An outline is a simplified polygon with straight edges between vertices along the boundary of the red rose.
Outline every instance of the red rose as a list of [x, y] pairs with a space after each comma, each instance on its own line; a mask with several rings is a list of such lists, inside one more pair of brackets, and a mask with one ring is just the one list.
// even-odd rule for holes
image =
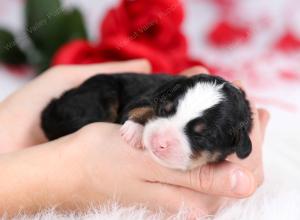
[[[115, 45], [120, 41], [116, 38], [112, 39], [109, 43], [107, 40], [106, 44], [101, 45], [102, 52], [103, 58], [104, 56], [106, 60], [126, 60], [138, 58], [145, 58], [149, 60], [152, 64], [152, 68], [154, 72], [172, 72], [173, 68], [171, 64], [164, 54], [161, 52], [155, 49], [143, 44], [137, 43], [133, 41], [129, 42], [128, 43], [125, 47], [120, 48], [116, 48]], [[115, 42], [116, 39], [117, 42]]]
[[181, 25], [184, 16], [183, 12], [183, 8], [179, 0], [145, 0], [134, 1], [130, 0], [123, 0], [117, 7], [110, 10], [104, 19], [101, 28], [101, 41], [97, 46], [93, 46], [87, 42], [83, 41], [75, 42], [68, 44], [60, 49], [54, 59], [53, 64], [64, 63], [87, 63], [120, 60], [125, 60], [137, 58], [146, 58], [151, 62], [154, 72], [160, 72], [177, 73], [195, 64], [200, 65], [201, 63], [190, 59], [187, 52], [188, 48], [185, 37], [181, 31]]
[[160, 47], [167, 48], [173, 47], [177, 40], [172, 37], [180, 32], [180, 26], [183, 20], [183, 9], [179, 1], [169, 0], [156, 1], [152, 0], [152, 4], [149, 4], [149, 1], [143, 0], [136, 1], [124, 0], [118, 7], [111, 10], [107, 15], [102, 24], [101, 29], [102, 41], [106, 41], [106, 39], [110, 39], [113, 35], [125, 36], [139, 42], [148, 44], [155, 47], [159, 45]]
[[135, 1], [125, 0], [117, 7], [109, 11], [102, 24], [101, 30], [102, 38], [102, 47], [106, 48], [106, 52], [113, 53], [115, 57], [110, 57], [113, 59], [141, 58], [148, 58], [152, 64], [154, 72], [162, 72], [177, 73], [188, 67], [192, 64], [200, 65], [200, 62], [192, 62], [187, 54], [188, 46], [185, 37], [181, 31], [181, 24], [184, 17], [183, 8], [179, 1], [169, 0], [152, 0], [150, 5], [146, 0]]

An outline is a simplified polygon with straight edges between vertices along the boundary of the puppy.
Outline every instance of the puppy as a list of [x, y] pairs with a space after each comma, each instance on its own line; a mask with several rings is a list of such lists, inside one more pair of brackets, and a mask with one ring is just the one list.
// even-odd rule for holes
[[252, 126], [252, 113], [244, 92], [223, 79], [216, 76], [201, 74], [188, 78], [180, 76], [175, 77], [167, 75], [149, 75], [127, 73], [123, 74], [100, 74], [89, 79], [80, 86], [64, 93], [60, 98], [52, 100], [42, 113], [41, 125], [47, 137], [52, 140], [74, 132], [86, 125], [95, 122], [110, 122], [122, 124], [121, 134], [125, 141], [136, 147], [145, 147], [157, 162], [165, 166], [176, 169], [187, 170], [208, 163], [222, 161], [230, 154], [236, 153], [239, 158], [245, 158], [251, 153], [252, 145], [249, 136]]

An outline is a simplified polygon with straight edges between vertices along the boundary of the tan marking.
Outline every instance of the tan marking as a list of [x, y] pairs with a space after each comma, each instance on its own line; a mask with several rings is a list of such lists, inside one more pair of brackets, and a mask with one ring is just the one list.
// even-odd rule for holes
[[219, 160], [221, 153], [219, 152], [213, 152], [215, 153], [211, 154], [211, 157], [209, 162], [215, 162], [219, 161]]
[[191, 162], [189, 166], [189, 169], [194, 169], [192, 168], [200, 167], [206, 164], [211, 162], [215, 162], [218, 161], [219, 155], [220, 157], [220, 152], [216, 152], [212, 153], [208, 151], [202, 151], [195, 155], [192, 155], [191, 160]]
[[115, 122], [117, 120], [118, 114], [118, 106], [119, 108], [118, 102], [114, 102], [110, 107], [109, 109], [109, 113], [108, 122]]
[[154, 112], [153, 108], [149, 107], [138, 107], [133, 109], [128, 113], [129, 119], [142, 124], [146, 123], [147, 121], [153, 117], [154, 113]]
[[189, 169], [191, 169], [202, 166], [208, 163], [209, 161], [210, 156], [211, 158], [211, 153], [207, 151], [201, 151], [203, 152], [199, 152], [197, 155], [193, 154], [191, 158], [191, 162], [189, 166]]

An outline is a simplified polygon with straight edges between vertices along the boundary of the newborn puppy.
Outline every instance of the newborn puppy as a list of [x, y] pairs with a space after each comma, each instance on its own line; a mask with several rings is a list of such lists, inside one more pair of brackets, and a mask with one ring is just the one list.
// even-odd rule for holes
[[122, 124], [121, 131], [122, 136], [131, 146], [147, 148], [155, 160], [166, 167], [184, 170], [193, 168], [208, 163], [222, 161], [230, 154], [236, 153], [239, 158], [245, 158], [251, 153], [252, 145], [249, 136], [252, 125], [252, 120], [250, 107], [244, 92], [223, 79], [215, 76], [200, 74], [189, 78], [164, 75], [129, 74], [116, 74], [110, 75], [102, 74], [92, 77], [77, 88], [68, 91], [59, 98], [52, 100], [42, 113], [42, 127], [47, 137], [51, 140], [71, 133], [90, 123], [97, 122], [112, 122]]

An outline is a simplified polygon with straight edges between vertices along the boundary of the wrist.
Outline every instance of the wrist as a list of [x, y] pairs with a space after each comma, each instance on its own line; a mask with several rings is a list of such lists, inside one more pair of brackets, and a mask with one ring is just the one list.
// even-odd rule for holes
[[[29, 214], [34, 213], [44, 208], [54, 207], [65, 210], [74, 210], [81, 201], [82, 196], [81, 185], [81, 176], [77, 169], [76, 164], [71, 155], [68, 155], [68, 137], [60, 140], [8, 154], [0, 156], [0, 179], [4, 179], [7, 181], [1, 181], [0, 186], [1, 190], [0, 195], [0, 214], [7, 213], [10, 217], [22, 211]], [[10, 195], [16, 195], [13, 197]]]

